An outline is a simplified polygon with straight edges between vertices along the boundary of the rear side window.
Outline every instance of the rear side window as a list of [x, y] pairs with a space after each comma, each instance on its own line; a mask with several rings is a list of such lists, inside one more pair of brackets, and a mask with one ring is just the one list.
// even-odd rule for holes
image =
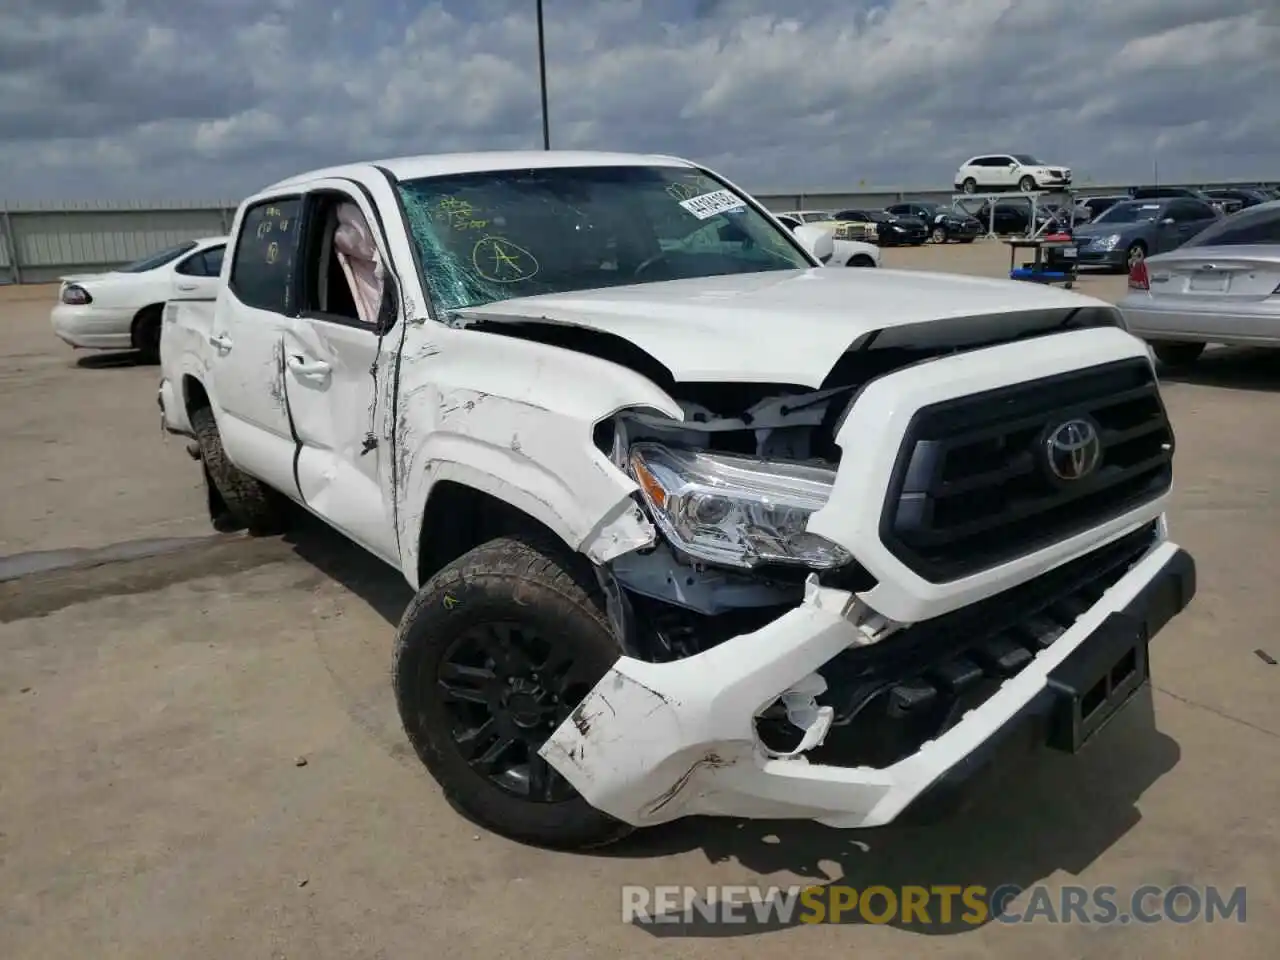
[[1244, 211], [1212, 225], [1183, 245], [1189, 247], [1242, 245], [1249, 244], [1280, 244], [1280, 206], [1263, 210], [1255, 209]]
[[301, 208], [301, 198], [293, 197], [260, 202], [246, 211], [235, 247], [229, 285], [239, 300], [247, 306], [282, 314], [290, 314], [293, 308], [292, 295]]
[[218, 246], [206, 249], [189, 257], [178, 265], [177, 272], [188, 276], [216, 278], [220, 274], [223, 257], [224, 247]]
[[1198, 201], [1186, 199], [1179, 199], [1172, 202], [1168, 209], [1168, 215], [1172, 217], [1179, 222], [1188, 222], [1198, 220], [1212, 219], [1216, 217], [1215, 211], [1208, 205]]

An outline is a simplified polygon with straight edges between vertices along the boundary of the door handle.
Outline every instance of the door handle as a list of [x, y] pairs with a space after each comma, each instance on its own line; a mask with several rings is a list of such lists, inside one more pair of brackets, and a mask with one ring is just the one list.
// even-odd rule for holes
[[287, 367], [298, 376], [323, 376], [329, 373], [331, 369], [330, 364], [320, 360], [308, 362], [302, 356], [292, 355], [287, 358]]
[[176, 286], [178, 290], [188, 292], [197, 290], [197, 284], [180, 283]]
[[208, 336], [208, 341], [210, 345], [221, 351], [229, 351], [233, 345], [233, 341], [224, 334], [218, 334]]

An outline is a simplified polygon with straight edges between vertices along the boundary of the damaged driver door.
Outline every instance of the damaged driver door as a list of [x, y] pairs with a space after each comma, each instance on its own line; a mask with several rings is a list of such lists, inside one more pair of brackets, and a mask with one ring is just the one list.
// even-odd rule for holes
[[359, 544], [394, 565], [399, 562], [393, 516], [383, 491], [391, 489], [388, 474], [392, 466], [383, 426], [385, 387], [395, 349], [386, 334], [395, 321], [394, 312], [381, 310], [385, 287], [385, 246], [371, 225], [377, 222], [365, 199], [343, 181], [324, 181], [308, 190], [302, 227], [299, 312], [285, 336], [286, 390], [297, 442], [297, 478], [304, 505]]

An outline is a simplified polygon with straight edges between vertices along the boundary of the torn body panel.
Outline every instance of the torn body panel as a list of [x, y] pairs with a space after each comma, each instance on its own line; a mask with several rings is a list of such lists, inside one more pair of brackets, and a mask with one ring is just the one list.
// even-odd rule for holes
[[[963, 578], [934, 582], [887, 551], [882, 518], [896, 514], [886, 499], [917, 413], [958, 398], [982, 397], [984, 384], [1025, 390], [1086, 368], [1093, 377], [1122, 374], [1137, 385], [1153, 377], [1141, 343], [1118, 329], [1095, 328], [946, 356], [904, 367], [860, 384], [853, 403], [841, 388], [763, 397], [737, 417], [685, 402], [686, 417], [678, 424], [626, 411], [615, 419], [615, 457], [640, 441], [822, 462], [830, 473], [830, 499], [810, 516], [806, 527], [847, 550], [858, 576], [843, 568], [799, 582], [775, 569], [731, 572], [690, 560], [667, 546], [619, 557], [608, 565], [631, 612], [629, 651], [551, 738], [542, 753], [593, 805], [637, 826], [693, 814], [814, 818], [833, 825], [868, 826], [885, 823], [1044, 693], [1056, 666], [1076, 649], [1114, 641], [1094, 638], [1102, 621], [1145, 590], [1183, 590], [1161, 518], [1168, 488], [1152, 487], [1092, 518], [1085, 535], [1038, 541], [1033, 530], [1015, 562], [991, 565]], [[1108, 384], [1100, 402], [1123, 409], [1127, 435], [1160, 439], [1168, 423], [1141, 387], [1119, 390]]]
[[[836, 660], [895, 647], [906, 635], [867, 646], [859, 627], [868, 610], [847, 592], [819, 587], [811, 580], [802, 603], [767, 626], [675, 663], [648, 663], [623, 656], [539, 752], [594, 806], [627, 823], [643, 827], [691, 815], [812, 819], [833, 827], [873, 827], [893, 821], [941, 781], [962, 778], [988, 760], [985, 752], [1031, 727], [1033, 735], [1073, 728], [1084, 690], [1063, 678], [1086, 671], [1085, 689], [1105, 683], [1101, 711], [1109, 716], [1121, 708], [1145, 681], [1145, 641], [1188, 602], [1194, 590], [1194, 569], [1187, 554], [1157, 535], [1146, 539], [1112, 572], [1099, 598], [1038, 642], [1016, 671], [994, 681], [985, 698], [970, 710], [961, 702], [933, 735], [883, 762], [811, 762], [810, 757], [839, 717], [839, 709], [811, 702], [825, 684], [813, 678]], [[799, 746], [782, 750], [765, 742], [760, 718], [773, 704], [790, 699], [810, 702], [808, 711], [783, 702], [792, 721], [807, 724]], [[1129, 669], [1112, 685], [1120, 665]]]
[[416, 586], [418, 535], [433, 487], [443, 480], [458, 482], [494, 496], [540, 521], [572, 547], [598, 564], [654, 542], [654, 529], [632, 497], [637, 485], [592, 443], [595, 424], [625, 407], [652, 409], [660, 418], [679, 419], [684, 412], [665, 392], [636, 372], [592, 356], [472, 330], [454, 330], [431, 324], [411, 327], [402, 350], [395, 418], [396, 478], [402, 569]]

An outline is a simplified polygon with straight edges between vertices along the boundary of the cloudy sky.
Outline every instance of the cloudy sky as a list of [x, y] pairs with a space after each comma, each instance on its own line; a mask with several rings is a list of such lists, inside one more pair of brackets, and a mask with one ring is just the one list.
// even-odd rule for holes
[[[701, 160], [755, 191], [880, 186], [944, 188], [960, 160], [982, 150], [1033, 152], [1097, 184], [1148, 179], [1158, 161], [1160, 180], [1280, 176], [1280, 3], [1273, 0], [636, 0], [545, 0], [552, 146], [675, 153]], [[11, 200], [112, 198], [233, 199], [285, 175], [343, 160], [462, 150], [541, 147], [534, 0], [0, 0], [0, 197]]]

